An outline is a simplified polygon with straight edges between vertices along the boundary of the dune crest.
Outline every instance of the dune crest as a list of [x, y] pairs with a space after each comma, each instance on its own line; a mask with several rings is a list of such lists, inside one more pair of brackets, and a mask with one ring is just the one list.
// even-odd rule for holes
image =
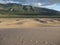
[[42, 18], [40, 19], [41, 18], [36, 19], [38, 18], [33, 19], [35, 18], [31, 19], [22, 19], [18, 18], [14, 19], [15, 18], [9, 19], [11, 18], [5, 19], [7, 18], [3, 19], [0, 19], [0, 28], [27, 28], [40, 27], [45, 27], [56, 26], [60, 26], [60, 20], [59, 19], [55, 19], [51, 18], [53, 19], [49, 18]]

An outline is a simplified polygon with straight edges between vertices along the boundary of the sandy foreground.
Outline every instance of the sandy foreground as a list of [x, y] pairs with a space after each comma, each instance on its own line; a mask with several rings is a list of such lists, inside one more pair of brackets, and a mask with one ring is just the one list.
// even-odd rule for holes
[[0, 45], [60, 45], [60, 19], [54, 18], [39, 18], [35, 19], [37, 18], [33, 19], [35, 18], [31, 19], [32, 18], [28, 19], [24, 19], [20, 18], [21, 19], [17, 18], [13, 19], [15, 18], [0, 18]]
[[34, 18], [36, 19], [32, 18], [34, 19], [30, 18], [31, 19], [27, 18], [0, 18], [0, 28], [27, 28], [40, 27], [60, 27], [60, 17], [59, 19], [57, 18]]
[[0, 45], [60, 45], [60, 28], [58, 27], [41, 27], [39, 28], [30, 28], [28, 29], [24, 28], [26, 29], [22, 29], [10, 28], [4, 29], [0, 29]]

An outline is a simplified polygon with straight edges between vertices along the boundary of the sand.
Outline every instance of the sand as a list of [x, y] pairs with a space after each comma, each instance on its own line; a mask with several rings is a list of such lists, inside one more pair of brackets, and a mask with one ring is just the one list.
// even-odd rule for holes
[[0, 18], [0, 45], [60, 45], [60, 18], [34, 18], [36, 19], [32, 18], [28, 19], [29, 18]]
[[30, 18], [0, 18], [0, 28], [28, 28], [41, 27], [60, 27], [60, 17], [59, 19], [55, 18], [56, 19], [52, 18], [34, 18], [36, 19], [32, 18], [28, 19]]
[[12, 28], [8, 29], [10, 28], [4, 29], [0, 29], [0, 45], [60, 45], [60, 27], [42, 27], [38, 28], [31, 28], [27, 29], [26, 28], [24, 29], [20, 29]]

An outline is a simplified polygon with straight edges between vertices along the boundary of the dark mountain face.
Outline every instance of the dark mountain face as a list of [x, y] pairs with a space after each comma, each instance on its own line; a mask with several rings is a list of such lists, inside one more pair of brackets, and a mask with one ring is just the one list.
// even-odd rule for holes
[[29, 5], [25, 5], [13, 3], [10, 3], [6, 4], [0, 4], [0, 14], [11, 14], [15, 15], [26, 14], [34, 14], [47, 15], [59, 15], [60, 13], [60, 12], [53, 10], [45, 8], [38, 7], [34, 7]]

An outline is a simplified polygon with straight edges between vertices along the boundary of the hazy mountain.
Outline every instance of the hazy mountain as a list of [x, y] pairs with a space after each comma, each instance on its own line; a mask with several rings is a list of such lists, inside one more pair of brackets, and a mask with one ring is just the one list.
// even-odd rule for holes
[[13, 3], [8, 3], [6, 4], [0, 4], [0, 14], [11, 14], [15, 15], [28, 14], [34, 14], [47, 15], [59, 15], [60, 13], [59, 11], [58, 13], [58, 11], [45, 8], [39, 7], [34, 7], [29, 5], [25, 5]]

